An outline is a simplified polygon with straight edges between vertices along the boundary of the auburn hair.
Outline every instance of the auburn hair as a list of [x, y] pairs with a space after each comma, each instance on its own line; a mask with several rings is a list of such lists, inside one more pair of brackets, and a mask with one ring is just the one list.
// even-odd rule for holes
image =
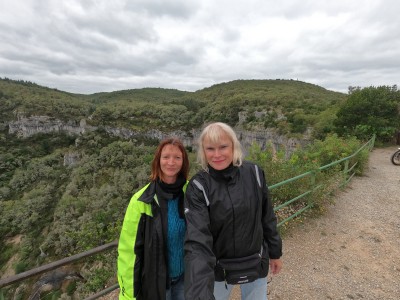
[[189, 161], [187, 153], [185, 148], [182, 142], [178, 138], [173, 137], [167, 138], [162, 140], [159, 144], [155, 152], [151, 166], [151, 171], [150, 180], [155, 181], [153, 180], [162, 179], [162, 173], [160, 163], [161, 153], [163, 149], [166, 145], [172, 145], [178, 147], [182, 154], [182, 160], [183, 162], [182, 167], [178, 175], [182, 174], [185, 179], [187, 180], [189, 172]]

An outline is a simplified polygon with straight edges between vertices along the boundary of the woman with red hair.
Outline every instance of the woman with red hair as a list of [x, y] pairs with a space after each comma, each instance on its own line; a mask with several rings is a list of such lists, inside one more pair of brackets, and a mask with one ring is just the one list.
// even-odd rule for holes
[[136, 193], [132, 197], [126, 212], [120, 236], [118, 248], [118, 279], [120, 287], [119, 300], [141, 299], [146, 300], [184, 300], [184, 252], [183, 247], [186, 227], [184, 217], [183, 209], [184, 193], [186, 189], [189, 167], [188, 155], [181, 141], [175, 138], [169, 138], [162, 141], [157, 148], [151, 166], [150, 182]]

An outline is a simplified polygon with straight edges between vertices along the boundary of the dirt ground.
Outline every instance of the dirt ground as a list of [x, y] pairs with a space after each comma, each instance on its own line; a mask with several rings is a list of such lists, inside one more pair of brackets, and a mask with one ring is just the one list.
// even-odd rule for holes
[[[376, 149], [371, 152], [368, 169], [363, 177], [355, 177], [344, 191], [338, 191], [333, 205], [329, 207], [325, 215], [315, 219], [310, 220], [290, 231], [289, 235], [283, 239], [284, 251], [283, 259], [284, 265], [281, 273], [273, 277], [269, 286], [269, 300], [281, 300], [362, 299], [381, 300], [400, 299], [400, 166], [391, 165], [390, 158], [396, 147], [381, 149]], [[240, 291], [236, 287], [231, 296], [231, 300], [240, 300]], [[101, 300], [110, 300], [119, 299], [117, 290]]]
[[346, 189], [338, 193], [335, 199], [335, 204], [330, 207], [325, 215], [317, 219], [312, 220], [292, 231], [290, 235], [284, 239], [284, 267], [280, 275], [275, 276], [269, 286], [270, 292], [269, 299], [302, 299], [306, 300], [323, 299], [400, 299], [400, 166], [391, 165], [390, 158], [396, 147], [381, 149], [374, 149], [370, 156], [369, 166], [365, 176], [354, 178]]

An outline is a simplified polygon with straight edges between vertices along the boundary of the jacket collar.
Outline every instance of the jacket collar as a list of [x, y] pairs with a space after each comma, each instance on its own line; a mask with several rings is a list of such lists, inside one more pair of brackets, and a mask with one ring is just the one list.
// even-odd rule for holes
[[209, 173], [211, 176], [218, 180], [221, 180], [230, 181], [235, 177], [238, 172], [238, 167], [234, 166], [232, 165], [234, 164], [230, 164], [226, 169], [221, 170], [217, 170], [208, 165]]
[[156, 193], [156, 183], [155, 181], [151, 181], [148, 185], [144, 192], [140, 196], [138, 199], [138, 200], [148, 204], [150, 204], [153, 200]]
[[[157, 194], [160, 194], [161, 197], [165, 197], [168, 198], [169, 196], [164, 192], [162, 190], [159, 186], [157, 188], [157, 182], [155, 181], [151, 181], [140, 197], [139, 196], [138, 201], [141, 201], [148, 204], [155, 200], [158, 204], [158, 199]], [[188, 183], [186, 180], [186, 182], [182, 189], [185, 192]]]

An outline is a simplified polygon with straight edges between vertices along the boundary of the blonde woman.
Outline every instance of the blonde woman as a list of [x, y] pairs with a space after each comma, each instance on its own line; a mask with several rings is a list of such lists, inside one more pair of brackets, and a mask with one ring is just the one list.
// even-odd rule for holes
[[185, 214], [187, 225], [187, 233], [185, 241], [185, 297], [189, 300], [195, 299], [208, 300], [212, 299], [223, 300], [228, 300], [233, 286], [240, 285], [241, 289], [242, 299], [251, 300], [267, 300], [267, 282], [266, 277], [269, 271], [274, 274], [278, 274], [281, 269], [282, 242], [277, 230], [277, 222], [268, 193], [263, 170], [253, 163], [243, 161], [241, 146], [232, 128], [227, 124], [218, 122], [211, 124], [204, 128], [199, 138], [198, 159], [203, 168], [190, 181], [187, 188], [185, 204]]

